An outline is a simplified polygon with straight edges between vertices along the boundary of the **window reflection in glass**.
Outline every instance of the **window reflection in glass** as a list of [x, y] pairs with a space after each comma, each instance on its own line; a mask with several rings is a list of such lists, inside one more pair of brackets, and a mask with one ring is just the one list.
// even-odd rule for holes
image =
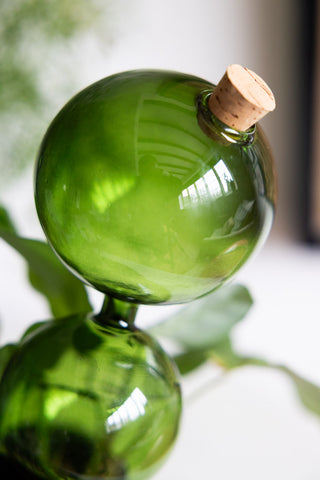
[[225, 194], [230, 194], [235, 189], [237, 189], [236, 184], [236, 183], [233, 176], [223, 160], [221, 158], [215, 166], [214, 169], [222, 185], [223, 190]]
[[185, 209], [194, 207], [224, 196], [229, 195], [237, 189], [237, 185], [232, 174], [221, 158], [213, 168], [209, 169], [206, 173], [193, 183], [183, 190], [179, 196], [179, 201], [180, 209]]
[[120, 407], [117, 408], [106, 420], [105, 424], [107, 433], [113, 432], [119, 430], [124, 426], [130, 422], [135, 420], [141, 416], [145, 415], [145, 406], [147, 403], [147, 399], [144, 395], [139, 388], [135, 388], [131, 394]]

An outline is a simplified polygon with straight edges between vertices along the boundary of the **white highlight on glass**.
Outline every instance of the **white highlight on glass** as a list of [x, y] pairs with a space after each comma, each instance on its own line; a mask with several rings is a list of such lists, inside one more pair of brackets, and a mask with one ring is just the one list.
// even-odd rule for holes
[[217, 173], [223, 188], [224, 192], [227, 194], [231, 192], [232, 191], [230, 183], [234, 183], [234, 179], [229, 170], [221, 158], [214, 168]]
[[207, 189], [212, 197], [217, 197], [222, 195], [221, 188], [221, 187], [217, 178], [212, 168], [203, 176], [203, 180], [204, 179]]
[[238, 189], [236, 183], [231, 173], [221, 158], [214, 167], [210, 169], [201, 177], [195, 182], [182, 191], [178, 198], [180, 209], [185, 209], [195, 207], [193, 206], [204, 204], [213, 199], [231, 194], [234, 189]]
[[136, 387], [131, 394], [124, 403], [113, 412], [106, 420], [105, 424], [107, 433], [113, 432], [118, 430], [131, 421], [133, 421], [145, 414], [145, 406], [147, 403], [147, 399], [140, 389]]

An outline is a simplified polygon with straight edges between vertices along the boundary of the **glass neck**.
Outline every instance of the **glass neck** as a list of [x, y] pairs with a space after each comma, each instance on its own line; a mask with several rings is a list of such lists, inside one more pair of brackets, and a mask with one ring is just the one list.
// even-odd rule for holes
[[108, 324], [119, 324], [120, 321], [123, 325], [126, 324], [131, 327], [134, 323], [138, 308], [136, 304], [117, 299], [111, 296], [106, 295], [103, 303], [102, 308], [98, 316], [101, 323]]
[[247, 146], [253, 143], [255, 136], [256, 127], [254, 125], [245, 131], [237, 131], [220, 121], [211, 111], [208, 105], [210, 97], [214, 90], [214, 89], [201, 91], [197, 99], [197, 117], [199, 125], [203, 132], [209, 137], [225, 145], [232, 143], [241, 146]]

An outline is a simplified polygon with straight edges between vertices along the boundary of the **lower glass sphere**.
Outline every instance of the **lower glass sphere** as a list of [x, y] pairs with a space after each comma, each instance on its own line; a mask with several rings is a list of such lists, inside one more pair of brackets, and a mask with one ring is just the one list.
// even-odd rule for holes
[[122, 321], [107, 325], [102, 325], [103, 316], [82, 317], [76, 316], [61, 321], [49, 322], [26, 337], [10, 361], [0, 385], [0, 443], [7, 453], [36, 473], [50, 479], [109, 480], [131, 479], [138, 480], [148, 478], [161, 463], [174, 441], [177, 433], [181, 409], [181, 395], [173, 364], [159, 345], [148, 335]]

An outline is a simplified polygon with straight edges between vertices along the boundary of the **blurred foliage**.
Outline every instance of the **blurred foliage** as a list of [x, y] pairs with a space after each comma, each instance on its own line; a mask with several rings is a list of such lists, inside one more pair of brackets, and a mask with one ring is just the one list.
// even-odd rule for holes
[[[59, 84], [65, 88], [65, 98], [74, 93], [76, 73], [69, 70], [73, 62], [72, 47], [81, 35], [94, 30], [100, 16], [108, 4], [108, 0], [67, 0], [1, 0], [0, 5], [0, 153], [1, 182], [2, 185], [33, 161], [42, 136], [49, 120], [56, 112], [57, 108], [55, 104], [56, 94], [50, 87], [53, 77], [59, 75]], [[68, 59], [69, 68], [63, 69], [62, 56]]]
[[[296, 373], [286, 366], [275, 364], [262, 358], [247, 356], [237, 352], [233, 345], [232, 336], [234, 327], [243, 320], [254, 302], [248, 291], [243, 285], [234, 285], [226, 286], [199, 300], [193, 302], [182, 309], [176, 314], [151, 329], [152, 333], [175, 341], [181, 350], [174, 358], [179, 370], [182, 375], [189, 374], [208, 362], [220, 367], [225, 373], [241, 367], [255, 367], [270, 368], [286, 375], [288, 379], [292, 382], [301, 403], [310, 413], [320, 417], [320, 386], [314, 384]], [[211, 319], [211, 325], [209, 325], [209, 315]]]
[[54, 253], [47, 243], [41, 241], [23, 238], [17, 233], [8, 213], [4, 208], [0, 206], [0, 238], [12, 247], [23, 257], [27, 264], [28, 274], [29, 281], [33, 288], [43, 295], [47, 301], [54, 317], [63, 317], [75, 313], [85, 313], [92, 310], [85, 287], [78, 279], [67, 270]]
[[188, 304], [176, 313], [161, 323], [152, 328], [152, 334], [155, 335], [169, 338], [179, 344], [185, 351], [192, 352], [203, 352], [209, 349], [213, 346], [225, 340], [234, 326], [246, 316], [253, 303], [251, 296], [246, 287], [235, 284], [231, 284], [218, 289], [212, 294], [199, 299]]

